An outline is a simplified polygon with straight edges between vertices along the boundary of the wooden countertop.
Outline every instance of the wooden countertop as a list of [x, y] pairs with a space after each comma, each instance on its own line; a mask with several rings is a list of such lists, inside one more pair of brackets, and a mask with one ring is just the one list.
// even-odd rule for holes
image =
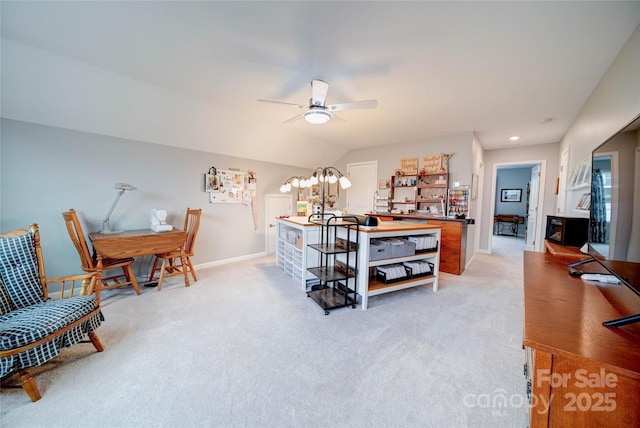
[[430, 220], [447, 221], [460, 222], [467, 223], [467, 218], [463, 219], [459, 219], [453, 218], [447, 216], [443, 216], [424, 214], [391, 214], [369, 213], [368, 216], [382, 218], [388, 218], [390, 217], [394, 219], [420, 220], [424, 220], [428, 221]]
[[440, 226], [435, 225], [431, 225], [423, 223], [418, 223], [402, 221], [379, 221], [378, 226], [374, 228], [365, 228], [361, 227], [359, 231], [367, 233], [384, 232], [394, 232], [416, 230], [436, 229], [440, 229]]
[[577, 260], [582, 260], [590, 258], [591, 256], [587, 254], [582, 253], [579, 247], [565, 246], [549, 241], [545, 239], [544, 244], [544, 248], [545, 252], [551, 253], [553, 255], [565, 257], [570, 258]]
[[290, 216], [288, 217], [278, 217], [277, 220], [280, 220], [286, 222], [293, 223], [300, 226], [318, 226], [318, 224], [317, 223], [313, 223], [309, 221], [307, 216]]
[[[613, 328], [603, 326], [601, 322], [640, 312], [640, 297], [623, 285], [586, 282], [577, 277], [569, 276], [564, 258], [542, 253], [524, 252], [524, 306], [525, 316], [523, 345], [568, 358], [597, 362], [611, 371], [636, 379], [640, 379], [640, 325], [636, 324]], [[584, 271], [597, 271], [599, 266], [596, 262], [582, 267]], [[639, 276], [637, 264], [627, 264], [628, 272]]]
[[[418, 223], [402, 221], [379, 221], [376, 227], [372, 228], [361, 226], [359, 231], [368, 233], [379, 232], [390, 232], [414, 230], [439, 229], [440, 226], [425, 224], [427, 223]], [[302, 226], [319, 226], [319, 223], [309, 222], [308, 217], [300, 216], [289, 216], [291, 217], [280, 218], [276, 219], [282, 221], [296, 224]], [[338, 225], [341, 223], [334, 223]]]

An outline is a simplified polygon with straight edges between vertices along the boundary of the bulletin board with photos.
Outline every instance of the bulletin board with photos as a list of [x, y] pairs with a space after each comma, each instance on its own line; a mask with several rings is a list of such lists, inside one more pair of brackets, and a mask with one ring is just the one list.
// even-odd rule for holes
[[205, 191], [209, 193], [210, 203], [243, 203], [248, 204], [251, 197], [251, 191], [255, 189], [255, 183], [256, 181], [254, 172], [245, 172], [231, 169], [225, 170], [216, 169], [212, 167], [205, 176]]

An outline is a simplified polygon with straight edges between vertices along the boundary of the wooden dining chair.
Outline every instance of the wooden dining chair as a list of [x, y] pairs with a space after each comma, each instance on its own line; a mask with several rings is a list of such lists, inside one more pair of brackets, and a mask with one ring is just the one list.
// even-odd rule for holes
[[[197, 281], [197, 275], [190, 259], [194, 254], [194, 246], [199, 227], [202, 209], [193, 209], [187, 208], [184, 225], [184, 230], [188, 233], [183, 247], [167, 253], [155, 254], [154, 262], [149, 277], [149, 282], [152, 282], [156, 271], [159, 270], [158, 289], [161, 289], [163, 278], [166, 276], [171, 276], [180, 274], [184, 274], [184, 270], [191, 273], [194, 281]], [[161, 267], [158, 270], [158, 263], [162, 261]], [[183, 266], [183, 259], [187, 266]]]
[[[111, 289], [119, 287], [131, 285], [139, 296], [141, 294], [135, 274], [132, 267], [134, 260], [133, 258], [117, 259], [102, 258], [102, 269], [103, 273], [100, 285], [101, 289]], [[80, 257], [81, 263], [81, 268], [86, 272], [97, 272], [97, 265], [95, 257], [91, 254], [80, 222], [74, 209], [68, 211], [63, 213], [63, 217], [70, 237]], [[122, 273], [106, 276], [103, 272], [114, 269], [121, 269]]]

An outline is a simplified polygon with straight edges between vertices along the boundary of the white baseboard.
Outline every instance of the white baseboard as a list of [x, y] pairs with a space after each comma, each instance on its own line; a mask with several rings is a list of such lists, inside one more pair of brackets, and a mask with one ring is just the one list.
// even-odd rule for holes
[[267, 254], [266, 252], [257, 253], [231, 258], [210, 262], [194, 265], [194, 269], [199, 269], [217, 266], [223, 265], [236, 262], [247, 260], [260, 257], [266, 256]]
[[465, 269], [467, 269], [470, 265], [474, 259], [476, 254], [477, 254], [478, 251], [476, 251], [470, 259], [470, 260], [467, 261], [465, 265]]

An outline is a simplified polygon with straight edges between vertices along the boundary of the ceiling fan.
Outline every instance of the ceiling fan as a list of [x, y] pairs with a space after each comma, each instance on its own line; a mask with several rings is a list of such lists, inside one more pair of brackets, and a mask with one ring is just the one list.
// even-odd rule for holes
[[282, 104], [302, 109], [306, 109], [306, 111], [287, 120], [283, 123], [289, 123], [303, 118], [308, 122], [314, 124], [322, 124], [330, 121], [333, 117], [344, 120], [333, 113], [333, 111], [359, 109], [372, 109], [377, 107], [377, 100], [368, 100], [326, 105], [326, 100], [329, 87], [329, 84], [321, 80], [315, 79], [311, 81], [312, 95], [308, 105], [299, 104], [261, 99], [256, 101]]

